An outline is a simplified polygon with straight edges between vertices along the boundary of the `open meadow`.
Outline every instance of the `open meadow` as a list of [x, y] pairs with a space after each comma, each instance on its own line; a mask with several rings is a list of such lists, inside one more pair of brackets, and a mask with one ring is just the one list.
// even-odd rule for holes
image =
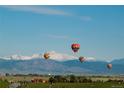
[[3, 88], [124, 88], [124, 77], [122, 76], [118, 77], [120, 76], [76, 76], [72, 75], [66, 76], [62, 76], [58, 75], [54, 76], [33, 76], [29, 75], [15, 76], [9, 75], [11, 76], [1, 76], [0, 79], [0, 87]]

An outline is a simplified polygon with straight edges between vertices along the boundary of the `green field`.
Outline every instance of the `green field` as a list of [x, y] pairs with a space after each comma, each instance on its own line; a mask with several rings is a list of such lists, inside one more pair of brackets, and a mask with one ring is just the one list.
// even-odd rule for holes
[[8, 88], [9, 87], [9, 83], [5, 80], [5, 81], [0, 80], [0, 88]]
[[[26, 75], [28, 76], [4, 76], [0, 77], [0, 88], [13, 88], [11, 87], [18, 88], [16, 87], [21, 88], [124, 88], [124, 77], [116, 76], [110, 76], [112, 77], [108, 76], [54, 76], [53, 82], [51, 84], [50, 79], [52, 77], [48, 76], [30, 76]], [[34, 82], [30, 81], [33, 79], [40, 79], [48, 81], [44, 83], [42, 82]]]
[[112, 83], [55, 83], [51, 85], [46, 83], [47, 84], [39, 83], [36, 84], [30, 83], [27, 84], [22, 86], [24, 88], [124, 88], [124, 84]]

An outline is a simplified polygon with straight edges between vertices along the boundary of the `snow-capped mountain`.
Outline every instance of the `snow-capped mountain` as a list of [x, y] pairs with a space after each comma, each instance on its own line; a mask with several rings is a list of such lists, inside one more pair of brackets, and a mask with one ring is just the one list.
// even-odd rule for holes
[[[75, 60], [79, 58], [76, 56], [74, 56], [66, 54], [58, 53], [54, 51], [52, 51], [47, 53], [51, 54], [50, 55], [50, 59], [58, 61], [64, 61], [71, 60]], [[95, 61], [95, 58], [91, 57], [85, 57], [86, 61], [93, 60], [91, 61]]]
[[[66, 54], [58, 53], [54, 51], [51, 51], [46, 53], [49, 53], [51, 61], [52, 60], [59, 61], [60, 62], [61, 61], [74, 60], [78, 59], [78, 57], [76, 56], [74, 56]], [[1, 57], [1, 59], [8, 60], [26, 60], [39, 59], [43, 58], [43, 55], [45, 54], [33, 54], [32, 56], [28, 56], [16, 55], [9, 56], [5, 57]], [[89, 60], [95, 61], [95, 58], [91, 57], [85, 57], [86, 61], [91, 61]]]
[[33, 59], [42, 58], [42, 55], [38, 54], [34, 54], [31, 56], [27, 56], [15, 55], [5, 57], [1, 57], [1, 59], [8, 60], [29, 60]]
[[81, 74], [110, 74], [124, 74], [124, 70], [123, 72], [124, 66], [124, 59], [122, 59], [114, 60], [110, 62], [112, 65], [113, 66], [111, 70], [108, 70], [107, 66], [108, 62], [104, 60], [103, 61], [99, 60], [95, 60], [94, 58], [90, 57], [85, 57], [85, 62], [81, 63], [78, 59], [78, 57], [71, 55], [59, 53], [54, 52], [56, 51], [52, 51], [50, 52], [46, 52], [50, 54], [50, 58], [49, 60], [45, 60], [43, 57], [43, 54], [35, 54], [31, 56], [24, 56], [14, 55], [6, 57], [1, 57], [0, 60], [0, 73], [32, 73], [49, 74], [47, 73], [56, 74], [64, 74], [68, 73]]
[[50, 54], [50, 59], [58, 61], [63, 61], [70, 60], [79, 59], [75, 56], [70, 56], [72, 55], [58, 53], [54, 51], [50, 51], [52, 52], [46, 52]]
[[44, 74], [65, 74], [63, 75], [72, 73], [75, 74], [80, 74], [84, 75], [91, 74], [91, 75], [93, 74], [104, 75], [111, 74], [111, 75], [113, 74], [118, 75], [123, 74], [124, 76], [124, 70], [123, 72], [124, 66], [124, 61], [123, 59], [119, 60], [117, 60], [110, 62], [113, 66], [111, 70], [108, 70], [107, 65], [108, 63], [105, 61], [86, 61], [82, 63], [78, 60], [70, 60], [59, 62], [60, 61], [51, 60], [47, 60], [40, 58], [42, 59], [25, 60], [4, 60], [0, 59], [0, 73], [7, 73], [28, 74], [32, 73], [33, 75], [33, 73]]

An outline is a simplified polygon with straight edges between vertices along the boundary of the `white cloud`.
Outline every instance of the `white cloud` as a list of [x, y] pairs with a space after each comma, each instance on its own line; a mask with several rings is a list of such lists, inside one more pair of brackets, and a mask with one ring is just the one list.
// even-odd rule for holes
[[82, 16], [73, 14], [62, 10], [53, 9], [49, 7], [49, 8], [45, 6], [46, 7], [42, 6], [38, 7], [40, 6], [32, 6], [30, 5], [26, 6], [22, 5], [24, 6], [20, 5], [16, 6], [17, 5], [10, 5], [12, 6], [8, 5], [10, 6], [2, 6], [2, 7], [12, 10], [17, 11], [21, 11], [30, 12], [38, 14], [54, 15], [67, 16], [76, 17], [80, 19], [80, 20], [89, 21], [92, 19], [90, 16]]
[[10, 5], [12, 6], [4, 6], [4, 8], [6, 8], [17, 11], [23, 11], [35, 13], [40, 14], [54, 15], [61, 15], [66, 16], [70, 16], [71, 14], [61, 10], [52, 9], [47, 7], [43, 7], [42, 5], [42, 7], [36, 6], [29, 6], [31, 5], [25, 6], [20, 6], [22, 5], [17, 6], [13, 5], [15, 6]]
[[80, 16], [80, 19], [83, 20], [87, 21], [91, 21], [93, 19], [89, 16]]
[[86, 61], [95, 61], [97, 60], [93, 57], [85, 57]]

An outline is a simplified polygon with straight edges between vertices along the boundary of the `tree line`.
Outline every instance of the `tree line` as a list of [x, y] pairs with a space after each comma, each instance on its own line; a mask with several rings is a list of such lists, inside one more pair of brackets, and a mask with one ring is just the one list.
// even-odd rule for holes
[[53, 83], [95, 83], [100, 82], [104, 83], [108, 82], [117, 83], [124, 83], [124, 80], [118, 80], [116, 79], [112, 80], [114, 79], [109, 79], [106, 81], [101, 80], [97, 80], [93, 81], [92, 78], [83, 76], [73, 76], [75, 75], [65, 76], [57, 75], [55, 76], [51, 76], [48, 81], [48, 82], [52, 84]]

